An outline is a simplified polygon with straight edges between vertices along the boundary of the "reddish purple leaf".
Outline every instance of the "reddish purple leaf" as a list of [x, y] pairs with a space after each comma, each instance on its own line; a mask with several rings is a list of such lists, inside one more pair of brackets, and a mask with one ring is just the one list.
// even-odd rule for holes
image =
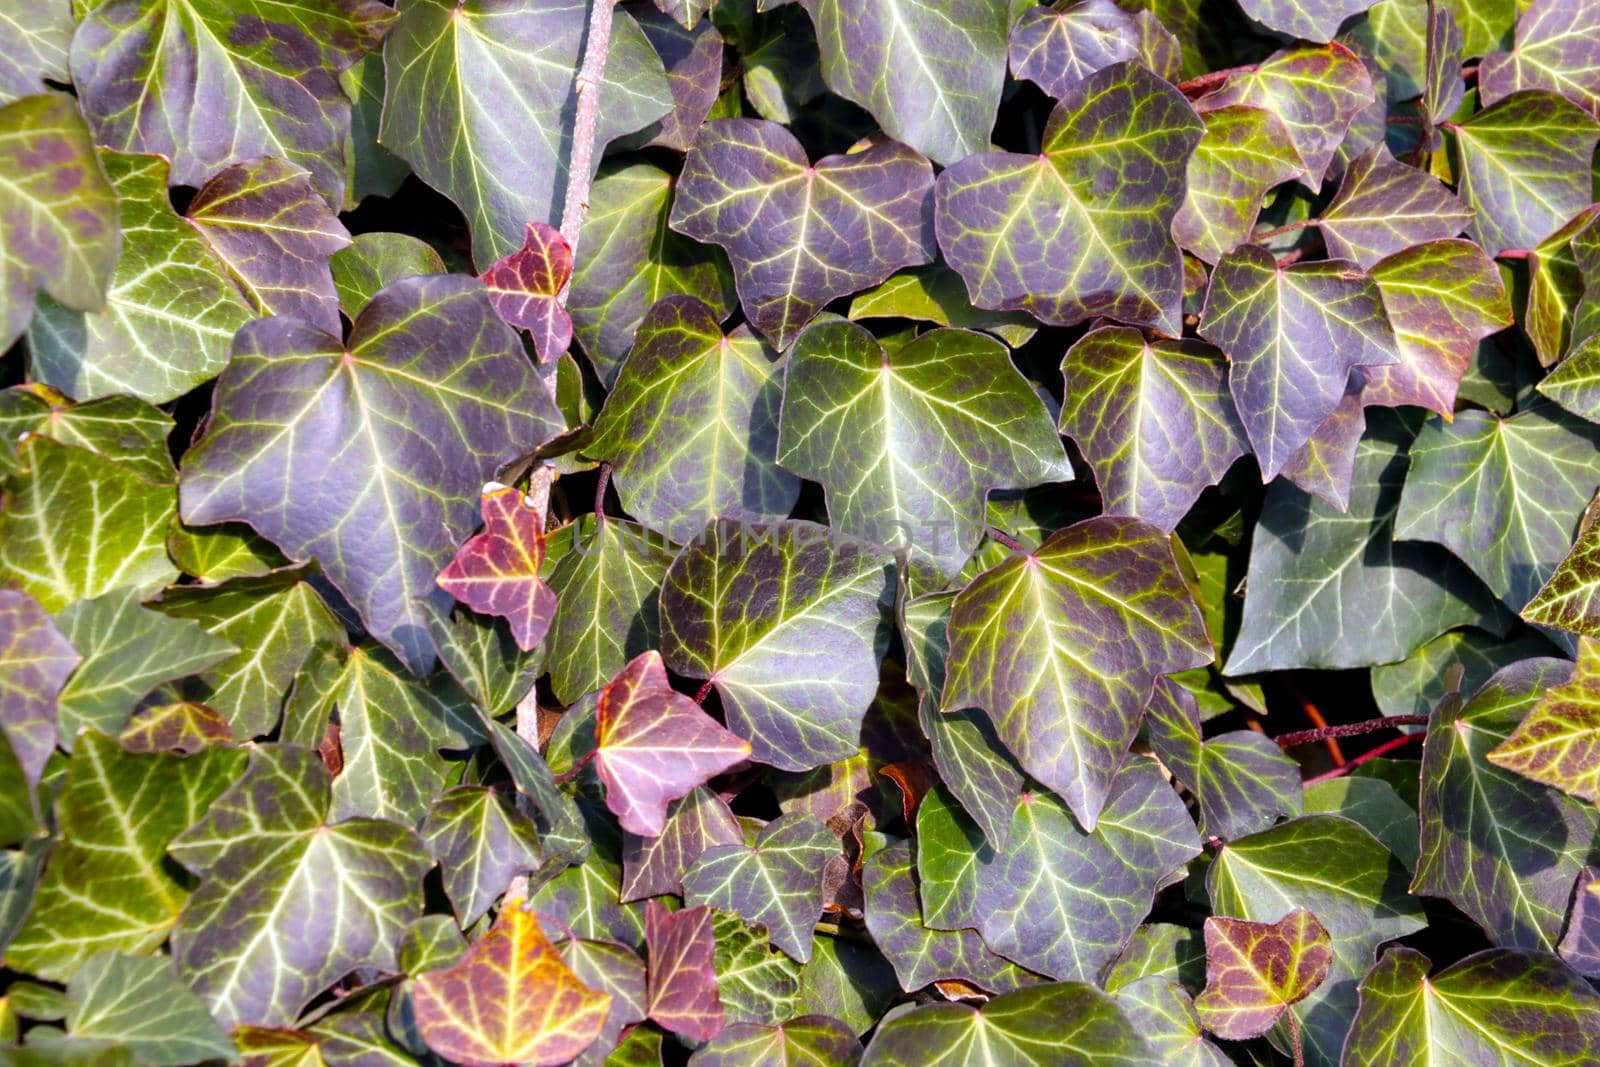
[[621, 900], [627, 903], [665, 894], [681, 894], [683, 874], [705, 850], [720, 845], [742, 845], [744, 839], [738, 822], [725, 802], [709, 788], [699, 787], [671, 804], [663, 832], [655, 838], [626, 833], [623, 838]]
[[34, 599], [19, 591], [0, 588], [0, 728], [11, 745], [31, 785], [37, 785], [57, 739], [57, 696], [82, 658]]
[[712, 908], [701, 906], [670, 912], [654, 899], [647, 904], [645, 921], [648, 952], [647, 1017], [669, 1030], [697, 1042], [707, 1041], [716, 1036], [725, 1025], [725, 1016], [719, 993], [715, 968], [715, 943]]
[[515, 488], [490, 485], [484, 493], [480, 504], [485, 528], [462, 544], [451, 563], [438, 575], [437, 584], [457, 600], [477, 612], [504, 617], [509, 621], [514, 639], [525, 652], [536, 647], [547, 633], [556, 608], [556, 596], [538, 575], [547, 551], [542, 516]]
[[1232, 918], [1209, 917], [1205, 924], [1207, 987], [1194, 1002], [1201, 1021], [1212, 1033], [1229, 1040], [1244, 1040], [1261, 1035], [1271, 1028], [1290, 1006], [1308, 997], [1327, 977], [1333, 958], [1330, 935], [1308, 909], [1297, 908], [1275, 923], [1261, 923]]
[[480, 277], [488, 289], [492, 305], [504, 321], [531, 334], [540, 361], [547, 364], [555, 361], [569, 348], [572, 338], [572, 320], [557, 297], [573, 275], [573, 256], [568, 243], [556, 229], [539, 222], [528, 222], [523, 247], [492, 264]]
[[664, 827], [668, 803], [750, 757], [750, 745], [726, 730], [689, 699], [671, 688], [660, 653], [651, 650], [635, 658], [598, 693], [596, 767], [606, 791], [607, 804], [627, 832], [650, 837], [659, 835]]

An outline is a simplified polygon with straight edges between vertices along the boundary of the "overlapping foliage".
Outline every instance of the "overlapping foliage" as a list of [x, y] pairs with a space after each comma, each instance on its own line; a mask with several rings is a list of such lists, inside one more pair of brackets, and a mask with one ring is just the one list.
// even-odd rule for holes
[[0, 944], [0, 1064], [594, 1065], [1561, 1064], [1600, 1063], [1600, 123], [1600, 4], [1590, 0], [653, 0], [134, 0], [24, 0], [0, 16]]

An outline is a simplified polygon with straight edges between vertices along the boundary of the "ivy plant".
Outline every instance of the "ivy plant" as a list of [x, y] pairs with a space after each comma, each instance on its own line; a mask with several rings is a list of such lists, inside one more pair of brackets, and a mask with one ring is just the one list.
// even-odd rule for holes
[[1529, 1064], [1600, 1064], [1600, 1], [1572, 0], [11, 0], [0, 22], [0, 1065], [610, 1067]]

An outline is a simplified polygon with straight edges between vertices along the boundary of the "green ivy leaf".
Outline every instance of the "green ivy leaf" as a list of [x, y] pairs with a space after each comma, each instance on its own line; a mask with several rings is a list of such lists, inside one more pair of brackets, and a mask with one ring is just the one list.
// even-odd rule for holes
[[119, 461], [140, 478], [153, 485], [170, 484], [177, 477], [166, 441], [174, 427], [172, 418], [158, 408], [132, 397], [114, 396], [78, 405], [46, 386], [34, 384], [15, 387], [0, 392], [0, 433], [16, 441], [28, 434], [36, 434]]
[[1553, 627], [1576, 634], [1592, 637], [1600, 636], [1600, 554], [1600, 530], [1595, 529], [1596, 505], [1592, 501], [1585, 512], [1573, 547], [1522, 611], [1523, 618], [1530, 623]]
[[330, 272], [339, 300], [340, 310], [352, 321], [380, 290], [404, 277], [446, 273], [445, 263], [434, 248], [420, 239], [401, 233], [374, 232], [356, 235], [349, 246], [334, 253], [329, 259]]
[[746, 1022], [764, 1025], [777, 1025], [794, 1017], [800, 990], [801, 967], [785, 953], [770, 947], [765, 926], [746, 924], [738, 915], [714, 910], [715, 968], [720, 996], [729, 1024]]
[[1199, 1067], [1224, 1067], [1231, 1062], [1221, 1050], [1204, 1035], [1193, 1003], [1187, 991], [1174, 979], [1162, 976], [1152, 976], [1135, 981], [1116, 991], [1115, 999], [1143, 1039], [1163, 1062], [1183, 1062]]
[[430, 854], [439, 862], [445, 886], [462, 929], [470, 928], [508, 888], [515, 876], [537, 869], [542, 859], [537, 828], [529, 817], [519, 812], [496, 791], [480, 786], [462, 785], [447, 790], [435, 797], [419, 832]]
[[1572, 679], [1546, 691], [1508, 738], [1486, 754], [1490, 762], [1565, 793], [1592, 802], [1600, 802], [1600, 708], [1596, 701], [1597, 674], [1600, 670], [1600, 646], [1592, 640], [1580, 641]]
[[752, 845], [718, 845], [703, 850], [683, 875], [684, 900], [690, 906], [705, 904], [740, 915], [747, 922], [769, 926], [773, 944], [801, 963], [810, 960], [814, 926], [824, 907], [823, 866], [839, 849], [834, 835], [811, 814], [795, 813], [779, 817], [764, 827]]
[[167, 959], [125, 955], [107, 951], [92, 957], [70, 978], [67, 995], [70, 1006], [65, 1023], [72, 1037], [109, 1041], [135, 1053], [139, 1062], [155, 1067], [178, 1067], [198, 1061], [217, 1059], [235, 1060], [238, 1050], [207, 1012], [202, 1000], [179, 983]]
[[1185, 199], [1172, 223], [1173, 236], [1180, 246], [1212, 265], [1252, 234], [1265, 195], [1272, 188], [1299, 175], [1305, 168], [1284, 125], [1272, 112], [1258, 107], [1231, 104], [1201, 113], [1206, 129], [1187, 165]]

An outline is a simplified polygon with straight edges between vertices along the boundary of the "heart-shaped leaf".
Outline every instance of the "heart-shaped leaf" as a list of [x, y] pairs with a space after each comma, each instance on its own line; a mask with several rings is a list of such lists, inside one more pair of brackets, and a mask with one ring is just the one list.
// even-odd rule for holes
[[829, 301], [877, 285], [899, 268], [929, 262], [933, 257], [931, 166], [918, 153], [896, 142], [883, 142], [856, 153], [826, 157], [812, 164], [795, 136], [776, 123], [746, 119], [723, 119], [705, 123], [688, 152], [670, 216], [671, 228], [703, 242], [720, 245], [732, 260], [739, 297], [751, 324], [783, 350]]
[[652, 837], [663, 831], [668, 804], [744, 760], [751, 754], [751, 746], [717, 724], [690, 699], [672, 689], [660, 654], [651, 650], [634, 659], [598, 693], [595, 765], [606, 790], [606, 800], [625, 832]]
[[1510, 51], [1487, 54], [1479, 66], [1479, 96], [1486, 107], [1520, 90], [1545, 90], [1560, 94], [1600, 119], [1600, 54], [1596, 43], [1600, 36], [1600, 6], [1587, 2], [1563, 4], [1545, 0], [1536, 0], [1520, 10], [1516, 25], [1514, 46]]
[[539, 867], [541, 859], [539, 836], [532, 820], [509, 804], [497, 791], [479, 786], [463, 785], [442, 792], [431, 805], [419, 832], [430, 854], [439, 862], [445, 886], [462, 928], [470, 928], [509, 887], [513, 878]]
[[1333, 957], [1328, 933], [1308, 910], [1298, 907], [1273, 924], [1212, 916], [1205, 922], [1207, 985], [1194, 1004], [1204, 1027], [1226, 1040], [1245, 1040], [1266, 1033], [1290, 1007], [1309, 996], [1326, 978]]
[[776, 819], [763, 828], [752, 845], [720, 845], [703, 851], [683, 876], [684, 899], [691, 906], [703, 904], [734, 912], [749, 922], [768, 925], [773, 944], [801, 963], [810, 960], [814, 925], [823, 910], [823, 866], [839, 849], [834, 835], [811, 814], [793, 813]]
[[432, 1051], [465, 1067], [498, 1067], [511, 1063], [565, 1064], [594, 1043], [612, 1006], [612, 997], [582, 983], [548, 941], [536, 917], [517, 899], [508, 899], [490, 930], [453, 967], [423, 973], [412, 988], [419, 1033]]
[[654, 899], [646, 907], [646, 940], [649, 950], [647, 1016], [666, 1029], [694, 1041], [708, 1041], [716, 1037], [724, 1025], [724, 1013], [718, 992], [715, 963], [714, 911], [704, 907], [692, 907], [669, 913]]
[[156, 1067], [178, 1067], [199, 1061], [237, 1058], [237, 1049], [209, 1014], [202, 1000], [178, 983], [166, 958], [144, 958], [107, 951], [90, 958], [70, 979], [67, 995], [70, 1007], [64, 1023], [74, 1038], [105, 1040], [135, 1052], [140, 1062]]
[[585, 452], [614, 463], [614, 481], [624, 507], [648, 526], [679, 542], [689, 540], [713, 517], [768, 521], [787, 517], [799, 494], [799, 480], [776, 464], [782, 364], [775, 352], [743, 325], [725, 335], [710, 307], [692, 296], [668, 296], [657, 302], [638, 325], [633, 349], [620, 371]]
[[1592, 640], [1580, 641], [1572, 679], [1545, 692], [1510, 736], [1486, 754], [1491, 763], [1590, 802], [1600, 802], [1600, 677], [1600, 645]]
[[[1023, 309], [1049, 324], [1069, 325], [1100, 315], [1179, 334], [1178, 306], [1182, 290], [1182, 263], [1168, 230], [1183, 198], [1183, 166], [1204, 130], [1183, 96], [1137, 63], [1119, 63], [1093, 74], [1073, 88], [1051, 114], [1038, 156], [996, 152], [970, 156], [948, 168], [937, 180], [935, 214], [939, 245], [950, 265], [962, 276], [976, 306], [1002, 310]], [[1119, 182], [1114, 176], [1135, 167], [1148, 168], [1149, 181]]]
[[1331, 258], [1352, 260], [1368, 271], [1381, 259], [1425, 243], [1458, 236], [1473, 219], [1473, 212], [1433, 176], [1393, 159], [1381, 145], [1362, 153], [1346, 169], [1340, 188], [1315, 223], [1324, 238]]
[[[239, 332], [228, 369], [218, 387], [209, 434], [186, 457], [179, 489], [185, 522], [247, 521], [292, 557], [315, 559], [360, 612], [371, 633], [385, 641], [414, 669], [426, 669], [435, 658], [415, 597], [434, 596], [433, 580], [473, 521], [479, 488], [498, 466], [555, 435], [562, 420], [537, 382], [516, 335], [498, 319], [481, 284], [457, 275], [406, 278], [381, 291], [358, 317], [348, 344], [289, 318], [264, 319]], [[329, 441], [338, 443], [340, 463], [328, 463]], [[421, 319], [426, 325], [414, 332], [397, 326]]]
[[496, 310], [508, 324], [529, 332], [541, 363], [552, 363], [572, 344], [572, 321], [559, 298], [574, 272], [572, 250], [557, 229], [539, 222], [528, 222], [522, 246], [497, 260], [481, 276]]
[[0, 728], [26, 774], [30, 785], [37, 785], [57, 738], [57, 698], [62, 688], [83, 658], [75, 649], [33, 597], [14, 589], [0, 589], [0, 684]]
[[983, 504], [991, 488], [1017, 488], [1070, 479], [1072, 471], [1044, 406], [1012, 364], [1004, 344], [984, 335], [961, 330], [935, 329], [897, 348], [885, 349], [867, 329], [846, 320], [814, 324], [801, 335], [788, 356], [777, 458], [787, 469], [824, 485], [832, 526], [878, 544], [901, 548], [946, 574], [956, 572], [981, 540]]
[[771, 1065], [796, 1065], [808, 1062], [833, 1065], [854, 1065], [862, 1052], [857, 1036], [840, 1020], [823, 1015], [804, 1015], [775, 1026], [738, 1023], [726, 1028], [690, 1059], [694, 1067], [767, 1067]]
[[1139, 31], [1132, 18], [1108, 0], [1083, 0], [1066, 6], [1039, 6], [1026, 9], [1012, 22], [1008, 50], [1010, 68], [1016, 77], [1031, 80], [1053, 98], [1063, 99], [1072, 88], [1092, 74], [1116, 63], [1138, 58]]
[[1173, 237], [1184, 248], [1212, 264], [1251, 235], [1264, 197], [1271, 188], [1300, 174], [1304, 166], [1283, 124], [1270, 112], [1259, 107], [1229, 104], [1201, 114], [1206, 129], [1187, 165], [1185, 199], [1172, 224]]
[[1203, 665], [1214, 658], [1205, 629], [1165, 534], [1139, 520], [1103, 517], [1082, 522], [1056, 533], [1035, 552], [1014, 556], [978, 576], [954, 600], [949, 623], [950, 647], [941, 705], [947, 712], [975, 706], [986, 710], [1001, 738], [1026, 771], [1063, 798], [1081, 823], [1092, 830], [1136, 730], [1156, 676]]
[[436, 580], [439, 587], [475, 611], [507, 619], [519, 647], [528, 651], [539, 645], [550, 627], [557, 604], [555, 595], [539, 575], [547, 552], [542, 514], [518, 489], [488, 484], [480, 499], [483, 529], [464, 542]]

